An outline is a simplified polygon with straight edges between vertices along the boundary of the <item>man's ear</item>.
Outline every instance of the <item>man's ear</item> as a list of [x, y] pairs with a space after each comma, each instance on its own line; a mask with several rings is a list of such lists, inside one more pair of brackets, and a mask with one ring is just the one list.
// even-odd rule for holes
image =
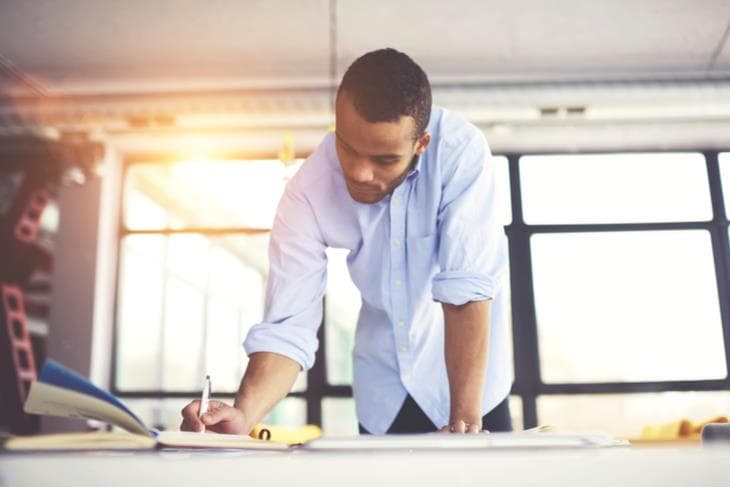
[[416, 145], [415, 155], [419, 156], [425, 151], [429, 144], [431, 140], [431, 132], [425, 131], [419, 138]]

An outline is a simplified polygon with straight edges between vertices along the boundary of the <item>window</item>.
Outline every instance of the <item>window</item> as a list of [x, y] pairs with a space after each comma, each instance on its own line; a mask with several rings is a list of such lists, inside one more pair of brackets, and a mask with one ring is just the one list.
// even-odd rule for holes
[[350, 436], [358, 434], [358, 426], [356, 418], [354, 398], [325, 398], [322, 402], [322, 417], [323, 421], [322, 428], [329, 435], [337, 435]]
[[520, 158], [520, 174], [523, 196], [524, 221], [529, 224], [561, 224], [639, 223], [689, 221], [706, 221], [712, 218], [711, 204], [704, 157], [697, 153], [679, 153], [675, 154], [618, 154], [527, 156]]
[[351, 356], [354, 344], [355, 329], [361, 305], [361, 300], [359, 292], [350, 278], [346, 260], [348, 251], [343, 249], [328, 249], [328, 278], [326, 294], [325, 317], [326, 351], [327, 369], [327, 383], [335, 385], [351, 385], [353, 377], [352, 360]]
[[165, 163], [136, 164], [129, 167], [125, 182], [124, 225], [130, 230], [155, 230], [195, 228], [253, 228], [270, 229], [278, 202], [288, 178], [296, 172], [302, 161], [286, 166], [278, 161], [264, 160], [260, 161], [188, 161], [169, 164]]
[[[728, 297], [717, 288], [730, 282], [728, 272], [727, 222], [717, 227], [711, 192], [720, 185], [710, 179], [719, 166], [722, 182], [730, 181], [730, 166], [727, 154], [679, 153], [586, 154], [510, 156], [521, 197], [512, 200], [524, 217], [508, 228], [511, 252], [518, 252], [512, 270], [513, 289], [518, 289], [521, 308], [515, 310], [517, 340], [515, 391], [522, 399], [525, 427], [543, 423], [577, 431], [600, 430], [628, 436], [639, 435], [642, 425], [688, 417], [702, 420], [726, 412], [728, 395], [718, 391], [730, 388], [727, 366], [730, 356], [726, 346]], [[653, 401], [661, 414], [651, 416]]]
[[[206, 373], [212, 375], [214, 394], [234, 395], [248, 360], [241, 345], [249, 328], [263, 318], [269, 232], [277, 203], [287, 179], [295, 172], [300, 163], [287, 167], [276, 161], [209, 161], [205, 162], [155, 163], [130, 165], [126, 173], [123, 206], [124, 231], [121, 238], [118, 281], [116, 356], [114, 390], [121, 395], [146, 393], [168, 397], [195, 396]], [[270, 414], [269, 420], [289, 424], [306, 422], [306, 403], [301, 397], [291, 397]], [[146, 401], [145, 408], [156, 407], [158, 416], [150, 418], [168, 427], [178, 427], [168, 413], [169, 403]], [[306, 375], [302, 373], [293, 391], [300, 394], [306, 389]]]
[[609, 394], [545, 395], [538, 398], [538, 410], [541, 423], [551, 425], [560, 430], [579, 432], [607, 432], [621, 437], [634, 438], [639, 436], [644, 426], [670, 423], [685, 418], [695, 421], [700, 421], [719, 416], [718, 412], [725, 415], [730, 408], [730, 391], [671, 391], [669, 392], [630, 394]]
[[555, 383], [586, 382], [624, 382], [721, 379], [726, 376], [721, 320], [709, 231], [649, 231], [601, 233], [562, 233], [533, 235], [531, 243], [541, 372], [543, 381]]
[[[600, 431], [629, 436], [638, 435], [643, 425], [687, 417], [700, 420], [728, 411], [728, 348], [730, 304], [722, 286], [730, 288], [727, 208], [730, 196], [730, 154], [693, 152], [655, 153], [514, 155], [493, 157], [498, 185], [505, 190], [497, 197], [508, 235], [511, 267], [506, 289], [512, 296], [515, 343], [515, 382], [510, 401], [516, 428], [547, 424], [575, 431]], [[141, 411], [145, 420], [166, 427], [178, 427], [180, 407], [199, 392], [205, 371], [214, 376], [214, 394], [233, 397], [247, 360], [241, 344], [250, 326], [263, 318], [269, 231], [282, 189], [301, 162], [287, 167], [276, 161], [212, 161], [129, 165], [126, 175], [118, 281], [115, 390]], [[352, 392], [352, 350], [361, 297], [349, 278], [346, 249], [330, 249], [319, 365], [300, 377], [294, 390], [265, 420], [294, 426], [320, 420], [328, 434], [354, 434], [358, 431]], [[725, 221], [712, 220], [719, 211], [717, 201], [725, 201]]]

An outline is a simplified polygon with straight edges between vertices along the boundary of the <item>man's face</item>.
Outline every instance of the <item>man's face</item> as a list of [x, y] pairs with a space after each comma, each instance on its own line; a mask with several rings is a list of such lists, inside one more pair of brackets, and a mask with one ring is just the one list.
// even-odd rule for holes
[[344, 175], [349, 194], [356, 202], [372, 204], [379, 201], [389, 194], [403, 181], [416, 157], [423, 153], [430, 141], [430, 133], [426, 132], [414, 140], [415, 122], [413, 117], [403, 116], [394, 122], [368, 122], [359, 115], [350, 97], [346, 92], [342, 92], [338, 98], [336, 108], [336, 150]]

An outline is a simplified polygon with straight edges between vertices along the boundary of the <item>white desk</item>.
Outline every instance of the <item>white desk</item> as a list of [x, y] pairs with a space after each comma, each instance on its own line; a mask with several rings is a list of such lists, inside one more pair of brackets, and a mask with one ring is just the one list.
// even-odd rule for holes
[[4, 453], [0, 455], [0, 486], [17, 487], [74, 487], [97, 486], [105, 487], [188, 486], [195, 487], [254, 486], [297, 486], [308, 485], [342, 487], [380, 487], [384, 485], [453, 487], [470, 485], [491, 486], [580, 487], [677, 486], [730, 486], [730, 448], [706, 450], [696, 447], [681, 449], [647, 449], [629, 448], [505, 451], [471, 451], [323, 452], [303, 451], [277, 452], [232, 452], [228, 451], [170, 452], [165, 451], [130, 453], [108, 452], [41, 454], [16, 454]]

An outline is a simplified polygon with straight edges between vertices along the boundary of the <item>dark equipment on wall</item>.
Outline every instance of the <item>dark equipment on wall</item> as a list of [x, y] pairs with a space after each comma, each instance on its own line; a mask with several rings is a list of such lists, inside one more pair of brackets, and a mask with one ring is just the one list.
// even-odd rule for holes
[[24, 291], [36, 271], [51, 272], [53, 263], [52, 250], [37, 243], [42, 215], [47, 206], [55, 200], [59, 185], [71, 182], [81, 183], [94, 174], [94, 169], [103, 156], [103, 146], [79, 134], [51, 141], [32, 137], [0, 139], [0, 178], [13, 178], [21, 183], [13, 185], [13, 190], [0, 195], [0, 243], [0, 394], [8, 419], [10, 432], [16, 434], [30, 434], [38, 431], [38, 418], [24, 413], [23, 405], [31, 383], [36, 378], [38, 365], [28, 330], [26, 301]]

